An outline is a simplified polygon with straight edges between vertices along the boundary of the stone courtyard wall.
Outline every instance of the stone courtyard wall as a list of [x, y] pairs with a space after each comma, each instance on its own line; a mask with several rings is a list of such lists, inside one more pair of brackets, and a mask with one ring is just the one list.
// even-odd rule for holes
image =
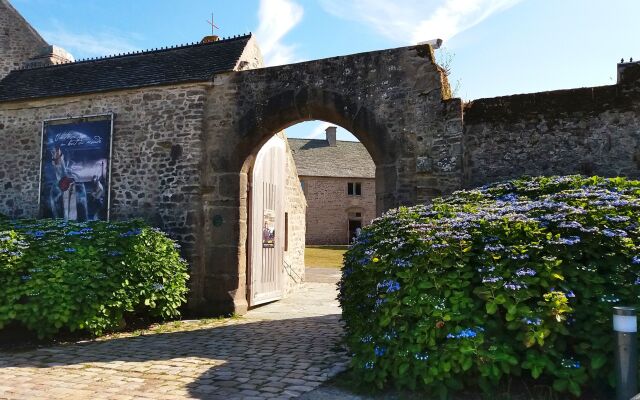
[[0, 103], [0, 212], [11, 217], [37, 217], [38, 209], [41, 137], [42, 121], [53, 118], [108, 113], [115, 113], [112, 153], [111, 198], [111, 216], [115, 219], [141, 217], [155, 226], [161, 227], [182, 244], [185, 256], [194, 262], [196, 239], [194, 228], [199, 221], [200, 199], [201, 126], [205, 97], [204, 85], [185, 85], [177, 87], [163, 87], [24, 102]]
[[305, 280], [305, 261], [304, 257], [306, 230], [305, 224], [307, 204], [299, 180], [295, 163], [286, 137], [282, 134], [287, 150], [287, 171], [286, 180], [285, 211], [288, 216], [288, 244], [284, 254], [285, 269], [284, 274], [284, 291], [285, 295], [293, 292]]
[[7, 0], [0, 0], [0, 56], [0, 79], [4, 78], [11, 70], [17, 69], [22, 67], [24, 63], [32, 57], [47, 44], [46, 42], [11, 5]]
[[476, 100], [464, 107], [464, 185], [470, 187], [524, 175], [578, 174], [640, 178], [640, 82], [635, 75], [628, 73], [628, 79], [617, 85], [536, 93]]
[[431, 46], [420, 45], [312, 61], [296, 64], [216, 75], [208, 92], [204, 121], [205, 168], [202, 175], [203, 211], [202, 231], [199, 236], [205, 239], [200, 256], [210, 268], [205, 275], [203, 292], [212, 295], [206, 302], [217, 305], [222, 312], [242, 313], [246, 310], [247, 204], [248, 171], [258, 150], [273, 134], [299, 122], [317, 119], [341, 126], [359, 138], [370, 154], [376, 166], [376, 213], [405, 204], [412, 204], [461, 187], [462, 151], [462, 108], [459, 100], [448, 100], [449, 88], [442, 70], [436, 65]]

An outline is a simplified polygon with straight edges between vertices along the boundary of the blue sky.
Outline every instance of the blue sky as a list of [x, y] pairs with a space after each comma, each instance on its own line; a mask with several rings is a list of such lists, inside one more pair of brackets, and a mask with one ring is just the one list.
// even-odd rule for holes
[[[203, 0], [9, 0], [49, 42], [65, 48], [77, 58], [89, 57], [198, 41], [210, 31], [207, 21], [213, 12], [219, 35], [226, 37], [254, 31], [262, 48], [268, 65], [274, 65], [408, 45], [437, 37], [445, 40], [444, 46], [452, 58], [452, 86], [459, 82], [458, 96], [466, 100], [504, 95], [578, 87], [614, 84], [616, 77], [616, 64], [622, 57], [640, 59], [640, 0], [630, 0], [243, 0], [239, 1]], [[321, 136], [324, 125], [311, 122], [294, 126], [286, 132], [293, 137]], [[338, 138], [353, 139], [347, 132], [339, 129]]]

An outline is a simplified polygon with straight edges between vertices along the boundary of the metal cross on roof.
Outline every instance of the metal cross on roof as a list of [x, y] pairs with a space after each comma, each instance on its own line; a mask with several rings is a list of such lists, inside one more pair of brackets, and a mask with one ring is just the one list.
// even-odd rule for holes
[[208, 24], [211, 25], [212, 32], [212, 36], [216, 35], [215, 34], [215, 29], [220, 29], [219, 27], [215, 25], [214, 20], [214, 14], [212, 13], [211, 21], [206, 20]]

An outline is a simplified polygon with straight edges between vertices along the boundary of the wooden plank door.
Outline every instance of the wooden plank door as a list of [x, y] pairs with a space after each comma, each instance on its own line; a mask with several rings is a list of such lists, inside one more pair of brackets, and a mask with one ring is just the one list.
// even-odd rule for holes
[[257, 156], [251, 175], [249, 237], [248, 297], [249, 305], [254, 306], [282, 298], [284, 235], [284, 204], [286, 161], [286, 147], [283, 139], [275, 136], [262, 147]]

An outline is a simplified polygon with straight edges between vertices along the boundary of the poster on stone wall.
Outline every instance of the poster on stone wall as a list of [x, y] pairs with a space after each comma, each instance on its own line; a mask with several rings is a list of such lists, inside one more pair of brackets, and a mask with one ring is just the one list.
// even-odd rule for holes
[[112, 114], [103, 116], [89, 117], [60, 120], [51, 120], [43, 122], [42, 141], [40, 198], [39, 200], [40, 216], [44, 218], [59, 218], [76, 221], [109, 220], [109, 197], [112, 124], [113, 118]]
[[263, 237], [263, 248], [275, 248], [275, 214], [274, 210], [264, 209]]

